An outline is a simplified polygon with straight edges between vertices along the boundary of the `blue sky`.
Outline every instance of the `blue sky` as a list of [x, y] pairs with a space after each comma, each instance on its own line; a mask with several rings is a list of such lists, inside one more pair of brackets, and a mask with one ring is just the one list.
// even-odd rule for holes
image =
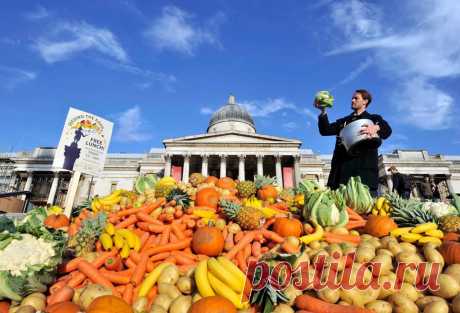
[[328, 114], [332, 120], [349, 113], [351, 95], [356, 88], [369, 89], [375, 98], [368, 111], [383, 115], [393, 128], [393, 133], [380, 150], [387, 153], [395, 149], [427, 149], [430, 153], [460, 154], [459, 104], [460, 44], [460, 2], [456, 0], [361, 1], [357, 0], [331, 1], [159, 1], [2, 1], [0, 9], [0, 104], [4, 119], [1, 124], [0, 151], [30, 150], [37, 146], [57, 146], [69, 105], [98, 115], [115, 122], [110, 152], [145, 152], [154, 147], [162, 147], [162, 139], [205, 133], [212, 112], [224, 104], [230, 93], [253, 114], [258, 133], [301, 139], [303, 146], [323, 155], [332, 152], [335, 138], [319, 136], [316, 124], [317, 112], [312, 106], [313, 95], [319, 90], [331, 90], [337, 101]]

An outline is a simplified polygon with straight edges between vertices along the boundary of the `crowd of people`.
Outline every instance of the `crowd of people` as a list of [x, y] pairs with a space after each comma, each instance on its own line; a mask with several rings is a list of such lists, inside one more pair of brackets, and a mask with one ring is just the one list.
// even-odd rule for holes
[[[393, 192], [397, 192], [400, 196], [406, 199], [409, 199], [413, 188], [413, 184], [409, 176], [398, 172], [397, 168], [394, 165], [389, 168], [391, 175], [393, 185], [392, 190]], [[420, 185], [420, 190], [421, 196], [423, 200], [432, 201], [439, 201], [441, 197], [438, 187], [433, 180], [429, 176], [425, 176], [423, 181]]]

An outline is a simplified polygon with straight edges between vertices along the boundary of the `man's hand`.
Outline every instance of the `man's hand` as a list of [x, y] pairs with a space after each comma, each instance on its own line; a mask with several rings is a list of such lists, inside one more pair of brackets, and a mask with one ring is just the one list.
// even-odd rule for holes
[[363, 125], [361, 129], [360, 134], [365, 134], [369, 138], [379, 137], [377, 133], [380, 129], [379, 125]]
[[321, 111], [321, 114], [325, 114], [326, 110], [327, 109], [323, 106], [321, 106], [319, 101], [315, 98], [313, 102], [313, 106]]

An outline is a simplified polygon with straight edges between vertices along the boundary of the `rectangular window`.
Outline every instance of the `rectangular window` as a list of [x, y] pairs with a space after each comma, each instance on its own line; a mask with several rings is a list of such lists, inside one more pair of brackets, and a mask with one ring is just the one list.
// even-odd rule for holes
[[117, 189], [118, 182], [117, 184], [117, 182], [113, 182], [111, 183], [111, 187], [110, 191], [111, 193]]

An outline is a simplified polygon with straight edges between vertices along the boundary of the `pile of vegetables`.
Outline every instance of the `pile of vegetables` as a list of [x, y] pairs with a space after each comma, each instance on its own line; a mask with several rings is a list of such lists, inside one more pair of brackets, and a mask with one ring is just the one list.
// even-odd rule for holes
[[303, 212], [303, 218], [310, 221], [315, 225], [319, 225], [323, 227], [332, 226], [340, 227], [346, 225], [348, 221], [348, 214], [346, 210], [345, 202], [342, 196], [339, 192], [328, 190], [322, 190], [309, 193], [308, 198], [307, 196]]
[[369, 187], [361, 182], [361, 177], [351, 177], [346, 185], [341, 184], [338, 190], [339, 190], [345, 200], [347, 206], [351, 208], [355, 211], [360, 214], [368, 214], [371, 210], [373, 206], [374, 201], [369, 191]]
[[61, 263], [63, 253], [67, 239], [67, 235], [64, 231], [60, 230], [49, 229], [44, 226], [44, 220], [48, 217], [45, 208], [37, 208], [28, 213], [23, 220], [15, 222], [3, 216], [0, 217], [0, 299], [10, 299], [15, 301], [19, 301], [26, 296], [35, 292], [46, 292], [48, 284], [52, 283], [56, 275], [57, 266]]

